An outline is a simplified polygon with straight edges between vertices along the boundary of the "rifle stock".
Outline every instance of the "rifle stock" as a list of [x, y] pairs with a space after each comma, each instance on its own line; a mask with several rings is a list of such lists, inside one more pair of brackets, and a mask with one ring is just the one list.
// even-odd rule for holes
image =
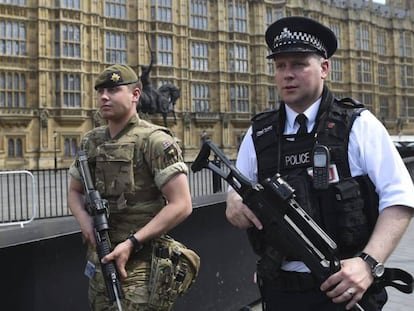
[[85, 195], [92, 215], [96, 242], [96, 247], [105, 283], [108, 298], [111, 303], [116, 302], [119, 310], [122, 311], [120, 301], [124, 296], [118, 272], [114, 261], [104, 264], [101, 262], [102, 258], [109, 254], [111, 251], [111, 244], [109, 236], [108, 211], [108, 208], [106, 200], [102, 199], [99, 192], [95, 190], [90, 173], [87, 154], [84, 150], [80, 150], [78, 154], [79, 163], [85, 191]]

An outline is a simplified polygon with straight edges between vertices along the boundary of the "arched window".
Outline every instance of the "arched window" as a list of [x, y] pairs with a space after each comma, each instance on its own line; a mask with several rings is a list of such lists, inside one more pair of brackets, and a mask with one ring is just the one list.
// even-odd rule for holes
[[8, 144], [8, 157], [14, 158], [12, 157], [14, 157], [15, 149], [15, 144], [13, 139], [9, 139]]
[[70, 140], [69, 138], [65, 138], [64, 141], [64, 155], [65, 157], [69, 157], [70, 155]]
[[16, 138], [16, 144], [15, 157], [20, 157], [20, 159], [23, 155], [23, 151], [22, 150], [23, 148], [22, 139], [18, 138], [17, 140]]
[[76, 155], [77, 153], [78, 146], [77, 143], [77, 139], [75, 138], [65, 138], [64, 141], [64, 156], [67, 157], [72, 157]]
[[72, 143], [71, 150], [71, 156], [75, 156], [77, 153], [77, 142], [76, 138], [72, 138], [71, 143]]
[[23, 156], [23, 140], [20, 138], [9, 138], [8, 141], [8, 157], [11, 158], [22, 158]]

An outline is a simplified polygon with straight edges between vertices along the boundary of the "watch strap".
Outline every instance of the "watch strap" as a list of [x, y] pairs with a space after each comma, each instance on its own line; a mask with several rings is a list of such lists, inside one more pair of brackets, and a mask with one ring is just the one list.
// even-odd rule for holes
[[127, 238], [132, 242], [133, 246], [133, 250], [135, 253], [140, 251], [143, 247], [143, 244], [136, 239], [136, 237], [132, 234]]
[[361, 252], [359, 255], [359, 257], [363, 259], [371, 268], [371, 269], [375, 268], [375, 267], [379, 262], [371, 256], [368, 254], [364, 252]]
[[372, 274], [374, 278], [381, 277], [384, 272], [383, 268], [383, 264], [379, 262], [374, 258], [368, 254], [364, 252], [359, 253], [359, 257], [363, 259], [369, 266], [371, 270]]

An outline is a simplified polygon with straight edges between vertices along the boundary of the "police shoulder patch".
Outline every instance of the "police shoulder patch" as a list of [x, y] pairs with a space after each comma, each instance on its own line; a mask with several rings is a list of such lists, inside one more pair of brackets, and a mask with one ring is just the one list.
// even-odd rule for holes
[[278, 111], [275, 109], [271, 109], [273, 110], [268, 110], [261, 112], [257, 114], [251, 118], [251, 121], [256, 121], [264, 119], [276, 113]]
[[336, 99], [336, 101], [346, 107], [351, 108], [361, 108], [365, 106], [360, 102], [352, 98], [348, 97], [340, 99]]

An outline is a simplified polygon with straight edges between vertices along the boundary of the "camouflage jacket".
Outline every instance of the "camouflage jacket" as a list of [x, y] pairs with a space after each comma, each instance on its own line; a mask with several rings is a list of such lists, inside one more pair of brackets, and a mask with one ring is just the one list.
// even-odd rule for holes
[[[111, 240], [115, 243], [123, 241], [131, 232], [135, 232], [153, 218], [164, 206], [165, 202], [160, 190], [164, 184], [177, 174], [182, 173], [187, 174], [188, 169], [183, 160], [181, 150], [171, 132], [166, 128], [154, 125], [137, 117], [132, 118], [123, 130], [115, 138], [110, 138], [107, 126], [98, 127], [85, 134], [81, 142], [81, 148], [87, 151], [89, 164], [96, 190], [100, 192], [102, 198], [107, 199], [110, 207], [110, 214], [109, 219]], [[77, 180], [81, 180], [76, 159], [70, 169], [70, 175]]]

